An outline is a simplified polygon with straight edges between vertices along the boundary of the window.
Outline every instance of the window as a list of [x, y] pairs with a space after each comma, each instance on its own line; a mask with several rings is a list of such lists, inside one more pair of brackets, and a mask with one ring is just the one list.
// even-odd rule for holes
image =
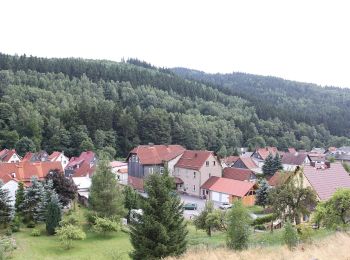
[[196, 187], [197, 186], [193, 185], [193, 191], [196, 191]]
[[195, 180], [196, 176], [196, 172], [193, 172], [193, 177]]
[[153, 168], [149, 168], [149, 174], [153, 174]]
[[208, 168], [209, 164], [209, 161], [206, 161], [206, 165]]
[[163, 174], [164, 168], [165, 167], [160, 167], [160, 173]]
[[217, 165], [216, 164], [215, 160], [214, 162], [213, 160], [213, 166]]
[[209, 179], [211, 177], [211, 173], [209, 173]]

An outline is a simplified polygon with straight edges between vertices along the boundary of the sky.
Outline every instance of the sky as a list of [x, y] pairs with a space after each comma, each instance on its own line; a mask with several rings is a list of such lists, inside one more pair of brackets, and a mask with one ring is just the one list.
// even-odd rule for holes
[[137, 58], [162, 67], [173, 67], [180, 66], [215, 73], [245, 72], [254, 74], [276, 76], [292, 80], [344, 87], [350, 87], [350, 2], [345, 1], [283, 0], [244, 0], [240, 1], [230, 0], [207, 1], [203, 0], [135, 0], [115, 1], [48, 0], [44, 1], [30, 0], [0, 0], [0, 52], [11, 54], [23, 54], [46, 57], [78, 57], [119, 61], [123, 58]]

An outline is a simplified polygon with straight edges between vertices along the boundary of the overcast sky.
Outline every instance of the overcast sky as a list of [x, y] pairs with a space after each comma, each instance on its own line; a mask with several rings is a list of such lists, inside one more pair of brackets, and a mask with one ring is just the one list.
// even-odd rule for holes
[[350, 88], [350, 4], [345, 1], [320, 1], [302, 0], [283, 1], [257, 0], [227, 1], [179, 0], [173, 1], [161, 0], [157, 1], [151, 0], [99, 1], [57, 0], [36, 1], [0, 0], [0, 52], [12, 54], [24, 54], [48, 57], [79, 57], [120, 61], [122, 57], [131, 57], [138, 58], [159, 66], [169, 67], [180, 66], [211, 72], [228, 72], [237, 71], [265, 75], [271, 75], [299, 81], [312, 82], [323, 85], [333, 85]]

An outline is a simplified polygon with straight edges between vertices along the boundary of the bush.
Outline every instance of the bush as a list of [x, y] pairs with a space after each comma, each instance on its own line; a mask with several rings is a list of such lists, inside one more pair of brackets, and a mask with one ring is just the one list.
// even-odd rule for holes
[[12, 232], [16, 232], [20, 231], [21, 220], [19, 216], [16, 216], [13, 220], [10, 225]]
[[68, 224], [68, 225], [58, 228], [56, 233], [64, 249], [69, 249], [73, 246], [72, 245], [73, 240], [84, 240], [86, 237], [86, 235], [79, 227]]
[[259, 217], [254, 220], [252, 224], [253, 226], [260, 225], [265, 224], [263, 223], [268, 223], [276, 219], [276, 216], [273, 214], [268, 214], [268, 215], [261, 217]]
[[10, 227], [6, 229], [5, 234], [7, 236], [11, 236], [12, 234], [12, 230]]
[[36, 226], [34, 222], [32, 221], [31, 221], [27, 223], [27, 228], [34, 228]]
[[257, 225], [253, 227], [255, 228], [253, 229], [258, 230], [266, 230], [266, 227], [263, 225]]
[[30, 235], [35, 237], [39, 237], [41, 234], [40, 230], [36, 229], [33, 229], [30, 234]]
[[78, 218], [74, 215], [70, 215], [68, 216], [62, 220], [60, 222], [60, 226], [72, 225], [74, 226], [79, 224], [79, 222]]
[[298, 240], [298, 235], [295, 229], [292, 224], [288, 221], [285, 225], [284, 229], [283, 238], [285, 243], [291, 251], [293, 249], [297, 246]]
[[297, 226], [297, 230], [299, 235], [300, 240], [305, 243], [310, 243], [311, 241], [312, 234], [313, 230], [309, 225], [301, 224]]
[[88, 211], [90, 212], [87, 212], [85, 216], [86, 216], [87, 221], [90, 226], [93, 226], [95, 224], [95, 220], [97, 216], [96, 215], [95, 213]]
[[6, 236], [4, 237], [0, 237], [0, 260], [7, 259], [16, 248], [17, 247], [14, 239], [10, 237], [6, 237]]
[[102, 234], [105, 235], [110, 232], [117, 231], [120, 229], [120, 223], [114, 221], [107, 218], [103, 218], [97, 217], [95, 219], [95, 223], [93, 227], [94, 231]]

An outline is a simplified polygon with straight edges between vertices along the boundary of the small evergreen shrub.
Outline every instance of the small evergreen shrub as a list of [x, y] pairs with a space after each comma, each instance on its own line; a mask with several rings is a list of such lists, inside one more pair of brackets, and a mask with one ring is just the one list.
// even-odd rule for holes
[[41, 234], [40, 230], [36, 229], [33, 229], [30, 234], [30, 235], [35, 237], [39, 237]]
[[27, 223], [27, 228], [34, 228], [36, 226], [34, 222], [32, 221], [31, 221]]

